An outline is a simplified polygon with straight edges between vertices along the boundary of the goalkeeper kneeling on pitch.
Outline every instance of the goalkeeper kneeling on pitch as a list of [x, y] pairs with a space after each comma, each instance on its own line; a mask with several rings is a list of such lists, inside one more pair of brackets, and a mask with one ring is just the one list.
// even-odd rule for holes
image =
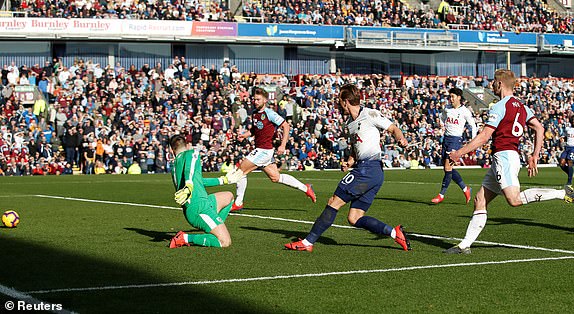
[[227, 191], [208, 194], [205, 187], [227, 184], [234, 184], [243, 177], [243, 173], [238, 169], [218, 178], [203, 178], [201, 160], [198, 150], [188, 149], [185, 139], [182, 135], [175, 135], [170, 138], [170, 146], [175, 156], [171, 169], [172, 178], [176, 190], [174, 200], [181, 206], [185, 217], [189, 224], [206, 232], [202, 234], [187, 234], [182, 231], [178, 232], [175, 237], [171, 239], [169, 247], [174, 248], [192, 244], [211, 247], [227, 247], [231, 245], [230, 235], [224, 223], [231, 209], [233, 201], [233, 194]]

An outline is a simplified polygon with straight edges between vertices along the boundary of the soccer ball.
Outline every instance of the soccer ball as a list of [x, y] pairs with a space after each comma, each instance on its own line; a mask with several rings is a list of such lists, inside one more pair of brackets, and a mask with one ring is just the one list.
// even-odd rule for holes
[[20, 220], [19, 216], [16, 212], [12, 210], [7, 210], [9, 211], [4, 212], [2, 216], [2, 222], [5, 226], [9, 228], [13, 228], [17, 226]]

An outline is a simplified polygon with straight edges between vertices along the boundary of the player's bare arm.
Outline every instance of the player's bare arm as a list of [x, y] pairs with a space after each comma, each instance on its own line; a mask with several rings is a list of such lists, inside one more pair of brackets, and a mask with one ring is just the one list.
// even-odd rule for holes
[[528, 127], [535, 131], [535, 146], [533, 154], [528, 159], [528, 173], [529, 177], [536, 176], [538, 172], [537, 166], [537, 162], [539, 158], [541, 149], [543, 143], [544, 137], [544, 128], [537, 118], [533, 118], [527, 122]]
[[482, 130], [477, 136], [464, 146], [458, 150], [449, 153], [449, 159], [455, 163], [464, 155], [475, 150], [483, 145], [488, 142], [494, 132], [495, 128], [487, 127], [485, 126]]
[[400, 128], [393, 124], [387, 130], [388, 132], [392, 134], [395, 139], [401, 147], [406, 147], [408, 144], [408, 142], [404, 136], [404, 135]]
[[240, 140], [241, 141], [252, 136], [251, 132], [249, 131], [244, 131], [246, 132], [239, 133], [237, 137], [239, 141]]
[[288, 124], [285, 120], [280, 126], [282, 129], [283, 133], [282, 140], [280, 145], [277, 149], [277, 154], [279, 155], [283, 155], [285, 152], [285, 150], [289, 135], [290, 127], [289, 122]]

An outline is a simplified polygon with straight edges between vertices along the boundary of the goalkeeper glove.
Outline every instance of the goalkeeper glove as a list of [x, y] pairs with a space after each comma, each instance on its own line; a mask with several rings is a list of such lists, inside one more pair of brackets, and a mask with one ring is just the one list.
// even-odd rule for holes
[[244, 175], [243, 171], [241, 169], [237, 168], [232, 171], [227, 173], [223, 178], [224, 185], [225, 184], [236, 184]]
[[175, 201], [180, 205], [182, 205], [186, 203], [190, 198], [192, 194], [193, 188], [193, 183], [190, 181], [185, 183], [187, 184], [181, 189], [175, 192], [174, 197]]

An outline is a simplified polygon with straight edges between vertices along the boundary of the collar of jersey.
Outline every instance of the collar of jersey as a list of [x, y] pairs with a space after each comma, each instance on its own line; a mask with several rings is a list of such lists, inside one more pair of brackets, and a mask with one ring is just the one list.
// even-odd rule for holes
[[[364, 108], [364, 106], [360, 106], [360, 109], [358, 113], [357, 118], [359, 117], [362, 112], [362, 111]], [[355, 118], [354, 120], [351, 114], [350, 117], [351, 121], [355, 121]]]

